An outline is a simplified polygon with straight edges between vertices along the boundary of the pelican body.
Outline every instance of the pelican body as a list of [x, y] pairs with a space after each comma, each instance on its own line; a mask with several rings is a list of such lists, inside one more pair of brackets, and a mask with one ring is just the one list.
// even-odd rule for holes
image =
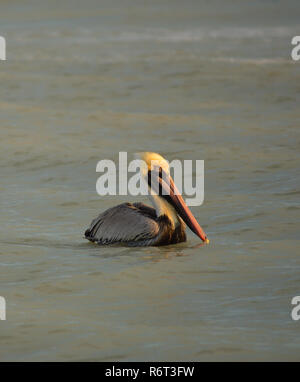
[[179, 193], [169, 173], [169, 166], [167, 161], [159, 154], [146, 152], [139, 154], [139, 158], [144, 161], [146, 167], [142, 169], [142, 176], [148, 184], [149, 190], [151, 191], [149, 196], [153, 204], [153, 208], [143, 203], [124, 203], [108, 209], [102, 213], [91, 222], [90, 226], [85, 232], [85, 238], [100, 245], [118, 244], [126, 246], [157, 246], [180, 243], [186, 241], [185, 225], [187, 225], [204, 242], [208, 242], [207, 237]]

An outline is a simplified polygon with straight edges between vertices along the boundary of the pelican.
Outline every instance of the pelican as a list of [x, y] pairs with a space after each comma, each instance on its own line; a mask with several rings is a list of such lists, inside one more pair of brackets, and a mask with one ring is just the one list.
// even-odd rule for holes
[[145, 166], [141, 171], [142, 177], [147, 181], [150, 192], [149, 196], [152, 202], [153, 208], [143, 203], [124, 203], [108, 209], [102, 213], [91, 222], [90, 226], [85, 232], [85, 238], [90, 241], [100, 245], [117, 244], [128, 246], [157, 246], [180, 243], [186, 241], [186, 236], [185, 229], [186, 225], [205, 243], [209, 242], [208, 238], [179, 193], [170, 174], [168, 162], [160, 155], [156, 153], [146, 152], [138, 154], [138, 158], [142, 159]]

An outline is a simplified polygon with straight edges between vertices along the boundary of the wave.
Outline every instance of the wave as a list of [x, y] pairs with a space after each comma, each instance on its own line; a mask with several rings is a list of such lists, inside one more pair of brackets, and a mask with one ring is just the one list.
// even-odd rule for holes
[[63, 29], [59, 30], [45, 30], [40, 33], [30, 32], [19, 35], [15, 35], [16, 42], [26, 42], [45, 39], [63, 39], [63, 41], [88, 44], [95, 44], [103, 42], [160, 42], [195, 42], [207, 39], [249, 39], [258, 38], [262, 39], [283, 38], [293, 36], [296, 32], [296, 27], [277, 26], [275, 27], [265, 27], [257, 28], [245, 27], [199, 28], [176, 30], [178, 29], [152, 28], [138, 28], [130, 30], [125, 30], [113, 31], [106, 29], [94, 27], [89, 29], [82, 27], [70, 30]]

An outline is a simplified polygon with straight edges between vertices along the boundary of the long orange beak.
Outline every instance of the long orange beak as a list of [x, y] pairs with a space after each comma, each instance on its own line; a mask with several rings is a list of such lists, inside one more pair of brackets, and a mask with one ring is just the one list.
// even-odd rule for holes
[[[207, 236], [188, 207], [184, 201], [177, 188], [172, 178], [163, 171], [163, 178], [159, 176], [159, 187], [162, 192], [161, 196], [166, 196], [166, 198], [170, 197], [172, 204], [180, 216], [187, 225], [197, 236], [201, 238], [202, 241], [208, 244], [209, 240]], [[166, 178], [167, 182], [164, 180]]]

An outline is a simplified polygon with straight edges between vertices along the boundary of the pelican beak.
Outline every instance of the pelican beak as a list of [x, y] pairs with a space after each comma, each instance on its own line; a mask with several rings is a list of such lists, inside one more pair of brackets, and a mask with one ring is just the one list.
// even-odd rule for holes
[[204, 242], [208, 244], [209, 240], [203, 230], [190, 210], [184, 201], [177, 188], [171, 176], [170, 176], [163, 171], [161, 173], [162, 177], [159, 177], [159, 195], [166, 198], [173, 206], [179, 215], [191, 230]]

